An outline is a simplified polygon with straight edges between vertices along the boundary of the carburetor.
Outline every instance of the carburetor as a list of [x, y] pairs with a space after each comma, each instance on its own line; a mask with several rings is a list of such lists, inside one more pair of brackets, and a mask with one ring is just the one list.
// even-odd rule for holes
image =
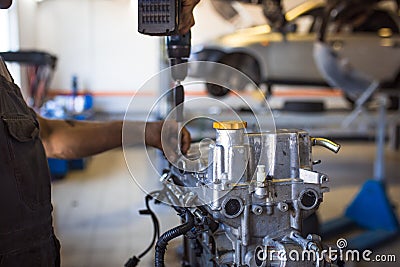
[[[165, 199], [174, 207], [180, 207], [187, 213], [183, 221], [190, 224], [185, 232], [184, 245], [183, 266], [331, 266], [337, 265], [320, 254], [324, 247], [319, 236], [312, 233], [302, 237], [303, 221], [317, 210], [323, 198], [323, 193], [328, 191], [328, 176], [313, 170], [312, 146], [321, 145], [337, 153], [341, 146], [326, 139], [310, 137], [306, 131], [281, 129], [274, 132], [252, 133], [245, 133], [246, 123], [241, 121], [213, 122], [216, 130], [216, 141], [199, 145], [195, 153], [190, 153], [161, 178], [165, 188], [158, 195]], [[301, 258], [305, 251], [314, 255], [313, 259]], [[156, 267], [158, 259], [161, 255], [156, 255]], [[193, 165], [198, 167], [194, 172]]]

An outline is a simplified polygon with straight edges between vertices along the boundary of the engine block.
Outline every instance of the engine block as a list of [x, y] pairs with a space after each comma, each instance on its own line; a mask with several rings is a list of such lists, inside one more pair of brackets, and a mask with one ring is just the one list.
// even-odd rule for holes
[[[192, 213], [196, 221], [195, 226], [184, 238], [184, 266], [331, 266], [337, 266], [320, 255], [323, 248], [320, 236], [312, 233], [318, 229], [303, 230], [303, 222], [317, 210], [323, 199], [323, 193], [329, 191], [327, 184], [329, 180], [327, 175], [313, 170], [312, 149], [313, 145], [321, 145], [335, 152], [339, 150], [340, 146], [326, 139], [310, 137], [306, 131], [281, 129], [275, 132], [255, 133], [245, 133], [246, 122], [215, 122], [216, 142], [204, 142], [200, 144], [167, 173], [163, 177], [164, 188], [161, 195], [174, 207], [183, 207]], [[302, 254], [304, 250], [315, 253], [315, 260], [294, 258]]]

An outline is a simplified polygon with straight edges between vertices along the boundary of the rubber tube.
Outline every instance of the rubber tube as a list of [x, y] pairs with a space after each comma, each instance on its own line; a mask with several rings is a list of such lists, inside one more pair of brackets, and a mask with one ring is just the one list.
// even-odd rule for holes
[[155, 267], [164, 267], [164, 258], [168, 243], [170, 241], [173, 239], [185, 234], [193, 228], [194, 224], [194, 218], [190, 211], [186, 211], [186, 223], [185, 223], [170, 230], [166, 232], [161, 236], [157, 242], [155, 249]]

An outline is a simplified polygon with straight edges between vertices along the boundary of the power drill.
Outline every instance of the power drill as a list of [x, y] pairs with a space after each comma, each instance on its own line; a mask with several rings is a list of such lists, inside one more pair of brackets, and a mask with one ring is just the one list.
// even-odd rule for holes
[[173, 91], [174, 105], [176, 108], [176, 121], [179, 123], [183, 122], [183, 113], [184, 89], [180, 82], [186, 78], [187, 74], [187, 64], [174, 68], [173, 66], [187, 62], [190, 55], [191, 47], [191, 32], [180, 36], [178, 32], [179, 24], [179, 20], [181, 9], [181, 0], [138, 0], [139, 7], [138, 10], [138, 31], [143, 34], [155, 36], [166, 36], [166, 44], [167, 52], [171, 68], [171, 77], [175, 82], [175, 86]]

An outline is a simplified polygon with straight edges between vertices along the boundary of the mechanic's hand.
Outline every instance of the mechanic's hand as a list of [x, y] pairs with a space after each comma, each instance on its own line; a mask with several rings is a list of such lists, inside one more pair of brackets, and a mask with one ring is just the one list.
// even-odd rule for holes
[[162, 150], [168, 159], [176, 160], [178, 156], [179, 147], [182, 154], [186, 154], [190, 147], [191, 139], [190, 134], [185, 127], [180, 132], [180, 143], [178, 146], [178, 123], [171, 121], [160, 121], [156, 122], [150, 122], [146, 123], [145, 134], [145, 144]]
[[181, 10], [179, 27], [178, 29], [180, 34], [186, 34], [195, 23], [195, 21], [193, 15], [193, 10], [196, 5], [201, 1], [199, 0], [182, 0], [182, 10]]

